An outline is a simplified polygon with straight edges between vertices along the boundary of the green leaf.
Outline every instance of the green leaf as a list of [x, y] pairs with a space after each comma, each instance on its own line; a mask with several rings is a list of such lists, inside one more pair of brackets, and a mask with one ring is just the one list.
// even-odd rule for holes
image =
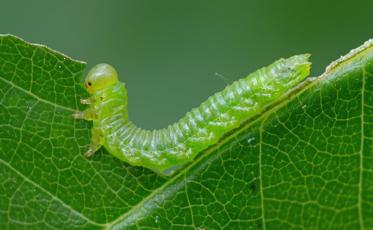
[[80, 84], [85, 64], [39, 45], [31, 44], [10, 35], [0, 36], [0, 229], [37, 229], [41, 228], [70, 229], [78, 228], [137, 229], [215, 229], [369, 229], [373, 228], [373, 48], [372, 40], [331, 65], [323, 75], [317, 78], [311, 78], [294, 89], [218, 144], [208, 149], [177, 175], [170, 178], [163, 178], [142, 167], [133, 167], [114, 158], [104, 150], [89, 160], [82, 157], [89, 144], [90, 122], [73, 120], [71, 114], [76, 110], [84, 108], [77, 101], [87, 96]]

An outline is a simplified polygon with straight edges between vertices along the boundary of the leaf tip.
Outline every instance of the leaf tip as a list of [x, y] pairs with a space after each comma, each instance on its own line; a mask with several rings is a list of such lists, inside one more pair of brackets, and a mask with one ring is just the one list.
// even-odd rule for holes
[[332, 71], [342, 64], [353, 58], [359, 54], [373, 47], [373, 38], [371, 38], [363, 43], [362, 45], [356, 48], [351, 50], [350, 52], [334, 61], [326, 67], [324, 74], [323, 73], [320, 77]]

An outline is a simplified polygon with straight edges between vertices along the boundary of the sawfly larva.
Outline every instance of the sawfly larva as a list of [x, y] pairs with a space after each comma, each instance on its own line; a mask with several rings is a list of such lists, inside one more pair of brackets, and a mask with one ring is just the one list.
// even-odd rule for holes
[[171, 175], [174, 171], [195, 158], [198, 153], [216, 143], [226, 134], [257, 114], [267, 105], [273, 102], [281, 95], [306, 78], [310, 71], [309, 54], [295, 55], [287, 59], [281, 59], [229, 85], [222, 91], [211, 96], [197, 108], [193, 109], [177, 122], [163, 129], [157, 130], [146, 130], [136, 127], [128, 118], [127, 94], [125, 83], [119, 81], [117, 73], [113, 67], [107, 64], [99, 64], [92, 68], [85, 78], [84, 85], [90, 95], [89, 99], [82, 99], [81, 103], [90, 105], [88, 109], [73, 114], [74, 118], [78, 119], [93, 120], [90, 148], [85, 154], [88, 157], [93, 155], [102, 145], [114, 156], [133, 165], [145, 167], [165, 175]]

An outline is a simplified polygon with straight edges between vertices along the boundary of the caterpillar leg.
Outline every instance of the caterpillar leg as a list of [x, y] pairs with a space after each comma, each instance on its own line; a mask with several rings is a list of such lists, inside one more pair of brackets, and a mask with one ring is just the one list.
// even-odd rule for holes
[[80, 119], [89, 120], [93, 120], [95, 118], [95, 114], [94, 111], [90, 108], [87, 109], [83, 111], [78, 111], [73, 114], [72, 115], [74, 119]]
[[80, 103], [83, 104], [87, 105], [91, 104], [91, 99], [80, 99]]
[[89, 148], [85, 154], [83, 155], [88, 158], [94, 155], [97, 150], [103, 145], [101, 143], [102, 139], [102, 134], [101, 130], [100, 130], [96, 128], [92, 128], [91, 133], [91, 142]]

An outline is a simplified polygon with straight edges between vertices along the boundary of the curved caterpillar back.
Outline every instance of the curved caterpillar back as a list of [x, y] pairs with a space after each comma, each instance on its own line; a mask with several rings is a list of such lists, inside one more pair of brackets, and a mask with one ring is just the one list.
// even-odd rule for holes
[[[90, 101], [94, 101], [90, 107], [94, 115], [92, 136], [100, 141], [92, 139], [91, 148], [94, 144], [106, 147], [109, 152], [120, 159], [134, 165], [140, 165], [165, 174], [171, 174], [176, 169], [195, 158], [198, 153], [210, 146], [218, 142], [221, 137], [258, 113], [265, 106], [276, 100], [279, 96], [300, 82], [309, 74], [310, 69], [309, 54], [292, 56], [287, 59], [281, 59], [266, 67], [260, 69], [244, 78], [239, 80], [228, 86], [222, 91], [211, 96], [197, 108], [193, 109], [177, 122], [164, 129], [151, 131], [138, 128], [128, 119], [127, 100], [127, 95], [124, 83], [114, 82], [91, 93]], [[87, 79], [91, 81], [95, 79], [88, 74]], [[100, 133], [101, 138], [97, 138], [96, 133]], [[98, 71], [93, 71], [96, 77]], [[91, 83], [86, 80], [86, 86]]]

